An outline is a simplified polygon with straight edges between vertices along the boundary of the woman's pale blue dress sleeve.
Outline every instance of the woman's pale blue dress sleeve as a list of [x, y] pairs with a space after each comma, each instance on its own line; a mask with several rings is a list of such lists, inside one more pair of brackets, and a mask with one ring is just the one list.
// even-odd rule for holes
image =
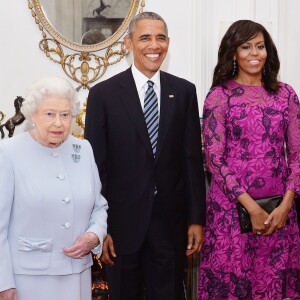
[[91, 165], [94, 176], [93, 175], [94, 181], [95, 203], [91, 216], [89, 223], [88, 228], [85, 232], [91, 232], [95, 233], [98, 237], [100, 242], [99, 246], [95, 247], [92, 251], [100, 257], [102, 250], [103, 240], [107, 233], [107, 213], [108, 205], [106, 199], [102, 196], [101, 191], [102, 186], [100, 180], [98, 169], [95, 161], [92, 149], [88, 141], [86, 141], [89, 147], [91, 156]]
[[0, 292], [11, 288], [15, 288], [15, 284], [14, 279], [12, 265], [11, 253], [8, 241], [8, 229], [10, 220], [10, 216], [12, 208], [14, 196], [14, 172], [9, 155], [5, 149], [3, 140], [0, 144], [0, 216], [1, 214], [0, 221]]

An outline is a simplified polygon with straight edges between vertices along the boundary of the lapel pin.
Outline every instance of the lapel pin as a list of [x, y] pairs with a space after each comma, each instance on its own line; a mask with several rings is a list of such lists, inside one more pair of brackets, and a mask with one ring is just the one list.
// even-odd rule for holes
[[81, 145], [77, 144], [72, 144], [73, 148], [73, 150], [77, 153], [79, 153], [81, 149]]
[[80, 160], [81, 156], [78, 154], [72, 154], [72, 158], [75, 163], [78, 163]]
[[169, 99], [170, 99], [174, 98], [174, 95], [169, 95]]

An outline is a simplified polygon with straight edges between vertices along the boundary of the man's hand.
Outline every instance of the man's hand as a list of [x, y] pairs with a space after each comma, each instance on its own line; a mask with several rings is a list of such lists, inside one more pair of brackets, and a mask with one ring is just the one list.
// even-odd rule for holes
[[18, 300], [17, 293], [15, 288], [11, 288], [13, 289], [10, 289], [0, 292], [0, 300]]
[[114, 265], [114, 263], [111, 259], [111, 255], [112, 257], [116, 257], [116, 255], [113, 241], [112, 237], [108, 234], [105, 238], [103, 243], [103, 247], [102, 254], [100, 258], [102, 262], [103, 262], [107, 265], [112, 266]]
[[71, 247], [68, 247], [64, 248], [64, 252], [67, 256], [78, 259], [90, 253], [90, 251], [94, 248], [99, 244], [99, 240], [98, 236], [94, 233], [90, 232], [86, 232], [78, 237], [75, 242]]
[[192, 254], [200, 252], [202, 246], [204, 241], [204, 230], [202, 225], [192, 224], [191, 224], [188, 229], [188, 243], [186, 253], [187, 256], [193, 255]]

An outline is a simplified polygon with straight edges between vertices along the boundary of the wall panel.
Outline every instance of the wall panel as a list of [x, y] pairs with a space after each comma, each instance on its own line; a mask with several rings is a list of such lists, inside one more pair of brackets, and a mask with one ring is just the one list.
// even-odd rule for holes
[[203, 102], [211, 84], [213, 68], [215, 67], [217, 60], [217, 53], [220, 40], [230, 24], [239, 19], [250, 19], [263, 24], [270, 32], [278, 49], [279, 54], [281, 61], [280, 79], [289, 83], [292, 83], [298, 93], [300, 92], [300, 81], [295, 79], [299, 77], [299, 70], [300, 64], [298, 59], [296, 59], [297, 47], [299, 48], [300, 35], [296, 28], [300, 28], [300, 21], [297, 13], [300, 7], [300, 2], [296, 0], [203, 0], [193, 0], [193, 10], [191, 15], [193, 19], [193, 33], [192, 44], [194, 48], [192, 66], [192, 80], [196, 83], [198, 90], [200, 111], [202, 110]]

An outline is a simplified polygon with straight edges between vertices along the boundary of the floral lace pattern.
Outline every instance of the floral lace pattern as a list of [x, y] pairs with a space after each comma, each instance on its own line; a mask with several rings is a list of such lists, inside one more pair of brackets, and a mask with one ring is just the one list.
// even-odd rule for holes
[[270, 300], [280, 300], [286, 297], [300, 298], [300, 239], [295, 208], [293, 207], [289, 214], [289, 224], [269, 237], [254, 235], [250, 233], [241, 235], [236, 206], [236, 197], [247, 191], [253, 198], [258, 198], [282, 194], [288, 189], [300, 194], [300, 108], [298, 98], [291, 86], [281, 83], [279, 93], [268, 93], [262, 86], [248, 86], [242, 85], [230, 80], [225, 87], [216, 87], [209, 92], [205, 101], [203, 119], [203, 132], [206, 166], [213, 177], [207, 198], [207, 223], [205, 233], [205, 241], [201, 253], [199, 285], [199, 300], [217, 300], [224, 299], [255, 300], [259, 299]]

